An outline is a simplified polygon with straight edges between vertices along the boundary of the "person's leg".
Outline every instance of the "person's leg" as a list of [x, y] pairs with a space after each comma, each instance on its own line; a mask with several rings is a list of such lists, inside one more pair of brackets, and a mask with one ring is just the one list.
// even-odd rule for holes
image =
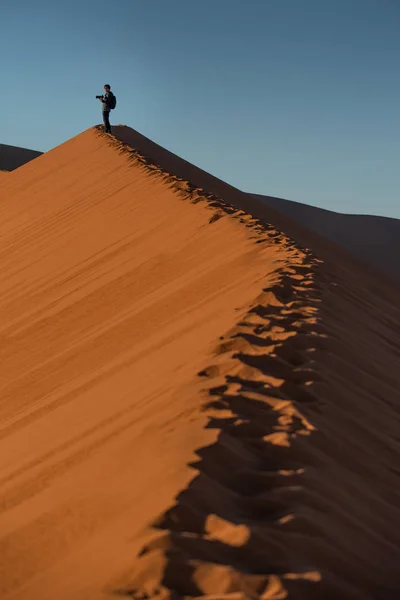
[[107, 133], [108, 133], [108, 129], [110, 122], [108, 116], [108, 112], [105, 110], [103, 110], [103, 114], [104, 132]]
[[104, 113], [104, 117], [105, 129], [106, 133], [111, 133], [111, 128], [109, 120], [110, 113], [109, 111], [105, 111]]

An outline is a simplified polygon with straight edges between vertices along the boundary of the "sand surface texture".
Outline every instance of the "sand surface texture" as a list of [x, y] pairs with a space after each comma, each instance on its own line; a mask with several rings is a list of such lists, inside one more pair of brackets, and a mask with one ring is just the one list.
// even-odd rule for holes
[[399, 555], [400, 294], [391, 280], [361, 265], [337, 246], [153, 144], [129, 128], [117, 127], [115, 139], [93, 128], [9, 174], [0, 185], [0, 568], [0, 598], [10, 600], [93, 600], [109, 598], [260, 598], [264, 600], [295, 599], [396, 599], [400, 592]]

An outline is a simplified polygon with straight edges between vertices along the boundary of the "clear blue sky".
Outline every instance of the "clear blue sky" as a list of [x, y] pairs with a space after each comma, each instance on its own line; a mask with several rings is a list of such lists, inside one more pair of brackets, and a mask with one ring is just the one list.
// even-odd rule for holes
[[103, 83], [110, 83], [118, 98], [118, 108], [112, 115], [115, 123], [127, 124], [160, 144], [243, 190], [283, 197], [344, 212], [379, 214], [400, 218], [400, 120], [400, 0], [67, 0], [1, 0], [0, 39], [3, 108], [0, 113], [0, 142], [46, 151], [100, 121], [100, 104], [93, 97], [102, 92]]

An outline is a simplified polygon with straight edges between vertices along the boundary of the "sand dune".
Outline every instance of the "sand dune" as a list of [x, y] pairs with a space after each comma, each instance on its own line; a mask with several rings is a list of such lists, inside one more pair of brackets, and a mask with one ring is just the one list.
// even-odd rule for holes
[[32, 160], [36, 158], [42, 154], [41, 152], [17, 147], [1, 144], [0, 145], [0, 171], [12, 171]]
[[400, 589], [397, 561], [400, 510], [398, 501], [400, 296], [390, 279], [365, 266], [339, 248], [260, 202], [189, 164], [126, 127], [118, 127], [115, 140], [93, 128], [18, 169], [0, 189], [0, 313], [1, 359], [0, 370], [0, 599], [87, 600], [118, 597], [135, 598], [302, 598], [395, 599]]
[[[278, 210], [276, 206], [268, 206], [265, 201], [265, 197], [244, 193], [207, 173], [161, 147], [139, 133], [126, 126], [113, 127], [114, 135], [125, 144], [136, 149], [163, 169], [191, 182], [194, 186], [199, 186], [218, 196], [229, 198], [229, 202], [257, 218], [272, 224], [277, 228], [296, 240], [301, 245], [305, 247], [311, 247], [320, 257], [328, 262], [332, 260], [344, 270], [354, 275], [354, 270], [362, 272], [364, 280], [379, 294], [386, 296], [388, 292], [390, 300], [394, 289], [400, 293], [400, 283], [397, 278], [393, 279], [388, 287], [388, 278], [386, 284], [380, 285], [382, 277], [382, 265], [377, 266], [352, 253], [325, 235], [324, 229], [315, 231], [299, 219], [297, 214], [291, 215], [286, 211]], [[386, 271], [387, 275], [393, 278], [393, 274]]]
[[371, 263], [376, 267], [384, 270], [389, 274], [400, 279], [400, 220], [392, 218], [368, 215], [343, 214], [283, 199], [258, 195], [254, 196], [264, 201], [266, 205], [290, 217], [315, 232], [322, 232], [325, 237], [340, 245], [361, 259]]

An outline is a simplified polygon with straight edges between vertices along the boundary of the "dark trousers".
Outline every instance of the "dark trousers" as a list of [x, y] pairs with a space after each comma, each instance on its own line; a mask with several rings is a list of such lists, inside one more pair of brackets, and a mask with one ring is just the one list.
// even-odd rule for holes
[[107, 133], [111, 133], [111, 128], [109, 118], [110, 112], [108, 111], [103, 111], [103, 120], [105, 128], [105, 132]]

